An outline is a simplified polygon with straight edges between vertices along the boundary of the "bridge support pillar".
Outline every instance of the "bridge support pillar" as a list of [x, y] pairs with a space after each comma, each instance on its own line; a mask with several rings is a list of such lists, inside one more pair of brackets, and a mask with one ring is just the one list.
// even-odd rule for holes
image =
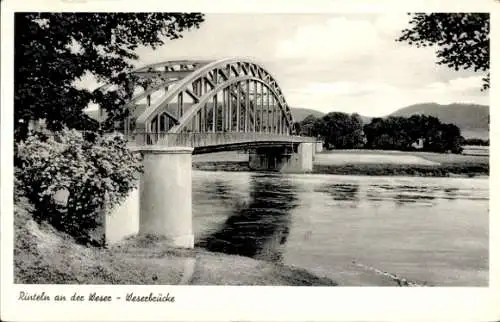
[[144, 172], [141, 177], [140, 190], [139, 234], [149, 234], [166, 237], [173, 247], [194, 248], [194, 238], [192, 224], [192, 148], [184, 147], [165, 147], [151, 146], [140, 149], [143, 154]]
[[249, 168], [258, 171], [274, 171], [294, 173], [311, 172], [313, 168], [313, 159], [315, 152], [315, 144], [313, 143], [304, 142], [294, 146], [276, 148], [274, 147], [258, 148], [250, 151], [249, 156]]
[[316, 141], [316, 153], [319, 153], [323, 151], [323, 143], [322, 141], [318, 141], [317, 143]]

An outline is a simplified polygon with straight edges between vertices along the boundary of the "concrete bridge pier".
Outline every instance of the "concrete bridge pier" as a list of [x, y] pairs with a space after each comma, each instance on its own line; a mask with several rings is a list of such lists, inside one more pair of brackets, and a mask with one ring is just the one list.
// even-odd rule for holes
[[149, 146], [141, 149], [144, 157], [144, 172], [141, 177], [140, 190], [139, 234], [149, 234], [166, 237], [172, 246], [183, 248], [194, 248], [194, 238], [192, 224], [192, 156], [193, 148], [185, 147], [171, 147]]
[[316, 147], [315, 152], [318, 153], [322, 152], [323, 150], [323, 143], [322, 141], [318, 141], [317, 143], [316, 141]]
[[267, 147], [250, 150], [249, 157], [249, 168], [258, 171], [275, 171], [293, 173], [311, 172], [313, 168], [313, 159], [315, 152], [315, 143], [304, 142], [303, 143], [282, 147]]

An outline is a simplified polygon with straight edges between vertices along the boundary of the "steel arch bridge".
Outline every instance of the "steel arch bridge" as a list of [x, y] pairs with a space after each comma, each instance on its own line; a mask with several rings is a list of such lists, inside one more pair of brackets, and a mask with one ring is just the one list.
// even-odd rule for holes
[[247, 59], [234, 58], [215, 61], [189, 60], [168, 61], [145, 66], [133, 71], [134, 79], [134, 96], [125, 107], [131, 110], [131, 116], [124, 122], [124, 134], [135, 137], [137, 145], [191, 146], [199, 153], [252, 147], [275, 146], [290, 143], [298, 143], [311, 140], [296, 135], [292, 115], [283, 93], [274, 77], [260, 65]]

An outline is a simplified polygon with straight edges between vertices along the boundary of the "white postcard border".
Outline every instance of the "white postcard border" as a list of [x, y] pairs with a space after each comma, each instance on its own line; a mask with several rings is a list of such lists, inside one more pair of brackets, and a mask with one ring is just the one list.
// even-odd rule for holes
[[[286, 321], [321, 320], [359, 321], [370, 320], [401, 321], [469, 321], [496, 320], [500, 318], [498, 302], [500, 282], [499, 248], [500, 242], [498, 230], [500, 226], [498, 196], [499, 188], [497, 167], [499, 131], [498, 124], [500, 103], [500, 94], [495, 85], [500, 82], [499, 60], [492, 60], [491, 67], [490, 111], [491, 115], [490, 186], [490, 286], [482, 288], [403, 288], [256, 287], [194, 286], [124, 286], [60, 285], [13, 285], [12, 255], [13, 243], [12, 189], [13, 175], [12, 163], [13, 97], [13, 11], [168, 11], [235, 12], [306, 12], [373, 11], [397, 10], [402, 11], [491, 11], [491, 57], [500, 57], [500, 2], [478, 0], [422, 1], [329, 1], [325, 0], [291, 1], [262, 0], [256, 1], [183, 1], [168, 3], [164, 1], [139, 1], [97, 0], [80, 3], [69, 1], [9, 1], [2, 3], [1, 102], [1, 257], [1, 320], [46, 321], [90, 321], [128, 321], [165, 320], [184, 321], [233, 320]], [[36, 293], [63, 294], [70, 298], [75, 292], [85, 296], [92, 292], [109, 295], [115, 299], [109, 303], [69, 302], [23, 302], [17, 300], [20, 291]], [[122, 300], [130, 292], [143, 294], [156, 293], [168, 293], [176, 298], [174, 303], [132, 303]]]

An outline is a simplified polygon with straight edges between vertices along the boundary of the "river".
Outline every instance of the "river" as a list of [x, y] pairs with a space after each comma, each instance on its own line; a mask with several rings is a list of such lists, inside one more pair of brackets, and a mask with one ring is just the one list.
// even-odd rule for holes
[[488, 286], [489, 178], [438, 178], [353, 176], [193, 171], [193, 223], [197, 245], [212, 251], [245, 256], [304, 268], [318, 275], [328, 277], [346, 286], [369, 285], [377, 286], [369, 272], [353, 265], [353, 261], [418, 282], [436, 286]]

